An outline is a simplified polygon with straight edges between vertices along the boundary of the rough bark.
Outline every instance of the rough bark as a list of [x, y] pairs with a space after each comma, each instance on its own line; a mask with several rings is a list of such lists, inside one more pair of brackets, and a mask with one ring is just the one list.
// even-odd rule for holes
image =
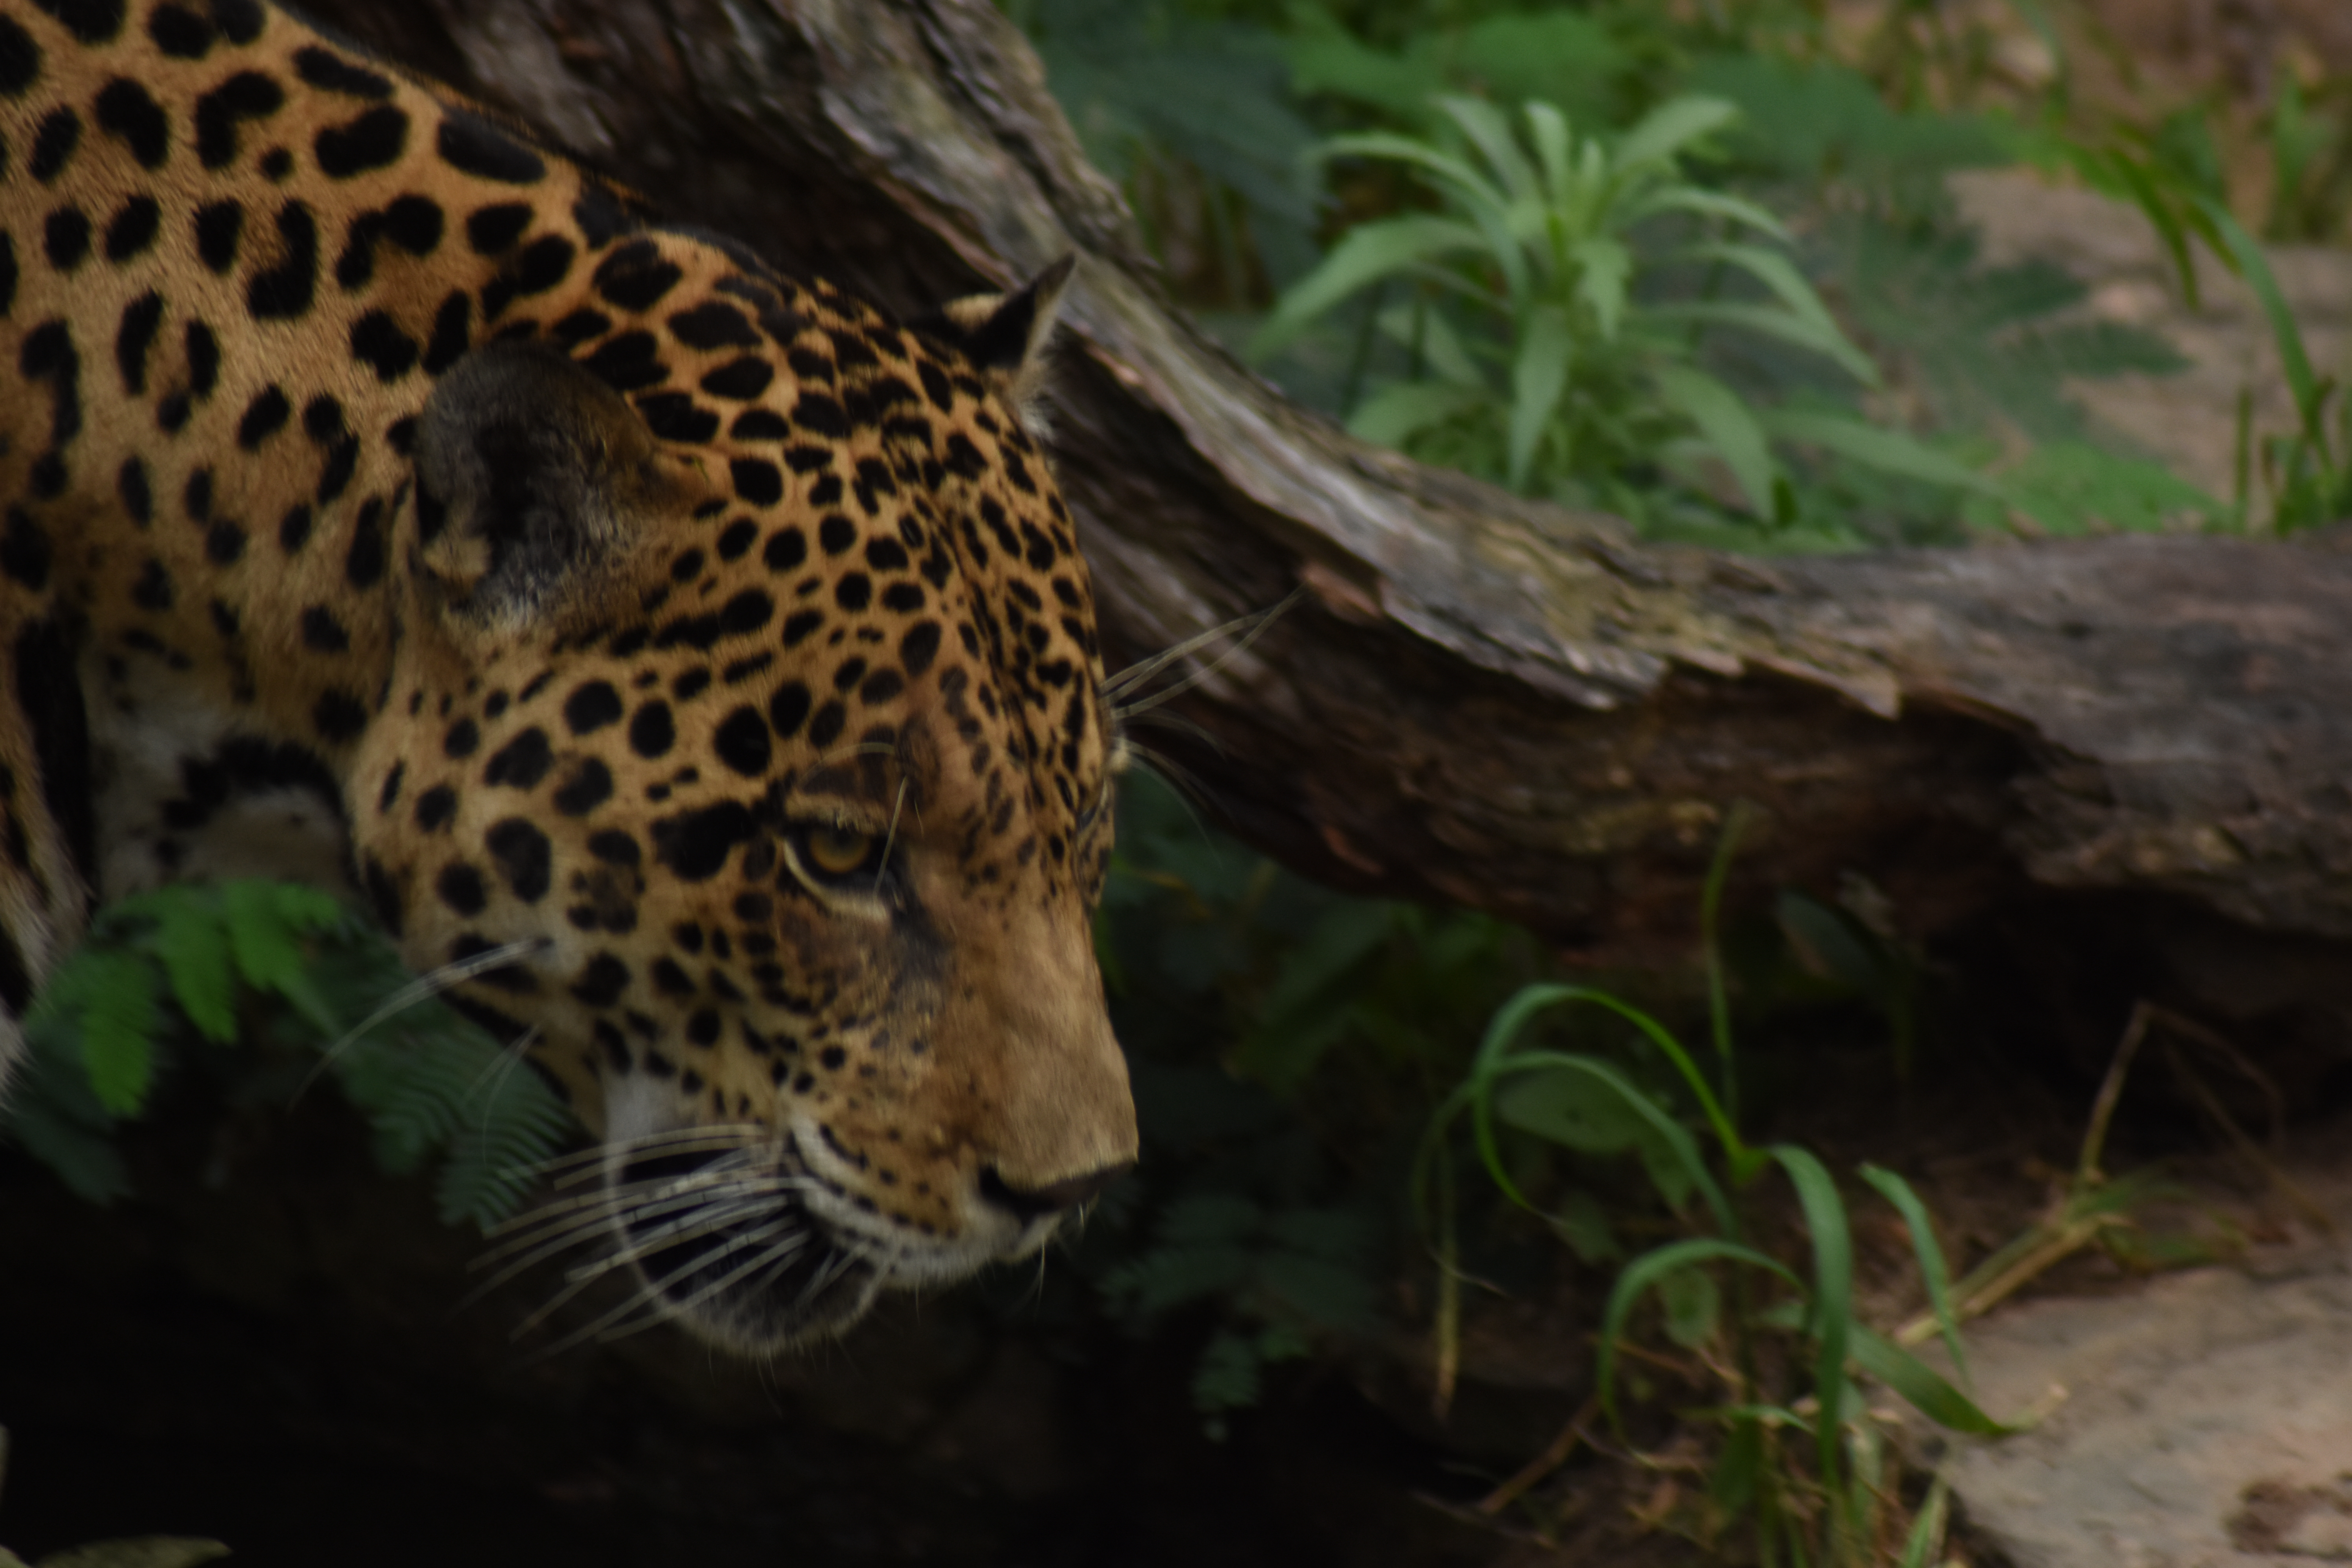
[[1347, 886], [1488, 908], [1570, 943], [1634, 951], [1686, 935], [1705, 861], [1729, 804], [1748, 799], [1766, 813], [1740, 866], [1746, 887], [1832, 886], [1847, 871], [1872, 878], [1914, 929], [1927, 930], [2038, 887], [2167, 892], [2257, 928], [2343, 938], [2352, 923], [2352, 560], [2325, 548], [2202, 539], [2144, 539], [1766, 563], [1642, 545], [1610, 520], [1526, 501], [1354, 441], [1238, 367], [1171, 308], [1115, 191], [1087, 164], [1023, 40], [985, 0], [326, 0], [322, 18], [533, 123], [688, 220], [740, 237], [790, 269], [825, 273], [899, 310], [1019, 279], [1070, 249], [1085, 258], [1070, 305], [1055, 446], [1065, 489], [1082, 520], [1111, 648], [1134, 658], [1302, 592], [1289, 613], [1166, 710], [1198, 729], [1146, 737], [1198, 777], [1240, 833], [1300, 868]]

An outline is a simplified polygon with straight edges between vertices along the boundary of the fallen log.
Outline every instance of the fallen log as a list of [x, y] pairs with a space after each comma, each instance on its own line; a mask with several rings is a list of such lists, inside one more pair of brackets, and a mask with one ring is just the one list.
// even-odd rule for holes
[[1147, 739], [1199, 779], [1238, 833], [1299, 868], [1348, 888], [1489, 909], [1574, 947], [1636, 953], [1687, 942], [1706, 858], [1734, 801], [1763, 808], [1738, 869], [1741, 888], [1834, 888], [1847, 872], [1870, 878], [1913, 931], [1931, 931], [2042, 889], [2157, 893], [2268, 932], [2352, 936], [2352, 558], [2319, 544], [2133, 536], [2030, 546], [1766, 562], [1642, 544], [1612, 520], [1531, 502], [1356, 441], [1237, 365], [1172, 307], [1117, 192], [1087, 163], [1023, 38], [985, 0], [320, 0], [323, 19], [520, 117], [654, 198], [672, 216], [736, 235], [790, 270], [826, 274], [901, 310], [1024, 278], [1066, 251], [1079, 252], [1053, 444], [1094, 568], [1108, 644], [1131, 658], [1297, 595], [1297, 605], [1242, 652], [1194, 660], [1196, 684], [1166, 710], [1193, 728]]

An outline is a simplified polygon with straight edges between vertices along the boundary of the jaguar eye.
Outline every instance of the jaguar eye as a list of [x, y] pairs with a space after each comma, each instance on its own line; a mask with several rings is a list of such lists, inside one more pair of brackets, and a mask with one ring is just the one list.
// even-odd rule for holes
[[845, 878], [868, 868], [879, 845], [876, 836], [830, 826], [813, 826], [804, 831], [802, 843], [805, 863], [812, 872], [824, 877]]

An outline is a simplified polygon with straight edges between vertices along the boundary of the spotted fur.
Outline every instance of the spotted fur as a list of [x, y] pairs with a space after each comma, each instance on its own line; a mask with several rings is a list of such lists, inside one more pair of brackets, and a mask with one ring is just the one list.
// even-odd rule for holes
[[195, 873], [347, 874], [420, 972], [508, 952], [451, 994], [543, 1067], [606, 1142], [609, 1172], [592, 1217], [656, 1300], [718, 1340], [764, 1347], [850, 1321], [880, 1287], [951, 1279], [1042, 1245], [1058, 1217], [1130, 1163], [1137, 1147], [1125, 1070], [1104, 1014], [1088, 923], [1108, 852], [1106, 719], [1087, 576], [1045, 458], [1013, 411], [1067, 267], [1007, 300], [961, 302], [910, 328], [823, 283], [793, 284], [732, 245], [648, 225], [629, 199], [560, 158], [257, 0], [0, 0], [0, 1070], [39, 980], [82, 930], [89, 903]]

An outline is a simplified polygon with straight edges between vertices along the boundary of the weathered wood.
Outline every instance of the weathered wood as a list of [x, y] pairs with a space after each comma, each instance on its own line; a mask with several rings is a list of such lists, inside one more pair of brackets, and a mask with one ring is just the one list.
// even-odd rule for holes
[[789, 268], [826, 273], [901, 310], [1022, 278], [1071, 248], [1086, 258], [1072, 300], [1055, 452], [1096, 571], [1108, 641], [1131, 658], [1306, 590], [1288, 615], [1167, 709], [1198, 729], [1146, 737], [1200, 778], [1242, 834], [1305, 869], [1349, 886], [1489, 908], [1571, 943], [1635, 949], [1687, 936], [1698, 876], [1727, 805], [1751, 799], [1769, 814], [1741, 866], [1747, 886], [1832, 886], [1849, 870], [1871, 877], [1915, 929], [1930, 929], [2036, 886], [2174, 893], [2269, 930], [2352, 936], [2352, 562], [2326, 549], [2199, 539], [2112, 539], [2059, 545], [1762, 563], [1640, 545], [1610, 520], [1529, 502], [1354, 441], [1241, 369], [1171, 308], [1116, 191], [1087, 165], [1022, 38], [982, 0], [329, 0], [313, 9], [392, 54], [512, 110], [688, 220], [736, 235]]

